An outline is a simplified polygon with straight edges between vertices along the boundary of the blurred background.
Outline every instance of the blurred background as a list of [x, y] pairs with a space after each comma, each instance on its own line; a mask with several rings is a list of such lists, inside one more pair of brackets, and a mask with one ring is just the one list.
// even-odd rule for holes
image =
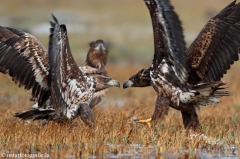
[[[86, 53], [88, 50], [88, 42], [101, 38], [110, 44], [109, 63], [114, 63], [114, 65], [125, 64], [138, 65], [142, 63], [150, 64], [153, 54], [153, 41], [151, 21], [148, 11], [143, 0], [71, 0], [67, 2], [63, 0], [29, 0], [13, 1], [1, 0], [0, 13], [0, 25], [25, 30], [36, 36], [47, 48], [49, 31], [49, 23], [52, 13], [59, 19], [60, 23], [66, 24], [68, 31], [72, 51], [77, 61], [81, 63], [85, 59]], [[183, 24], [185, 38], [188, 44], [192, 44], [191, 43], [208, 20], [217, 13], [233, 0], [173, 0], [171, 1]]]
[[[47, 49], [50, 22], [52, 13], [57, 17], [60, 23], [66, 24], [68, 31], [71, 49], [74, 57], [78, 64], [82, 64], [85, 60], [88, 49], [88, 43], [94, 40], [102, 39], [109, 44], [109, 58], [107, 68], [109, 75], [115, 79], [119, 80], [121, 84], [140, 69], [150, 65], [153, 57], [153, 43], [152, 26], [150, 16], [143, 0], [71, 0], [67, 1], [63, 0], [23, 0], [19, 1], [1, 0], [0, 11], [0, 25], [23, 30], [30, 33], [40, 40]], [[171, 1], [183, 24], [185, 38], [188, 47], [209, 19], [230, 3], [233, 0], [173, 0]], [[17, 103], [27, 98], [30, 93], [20, 89], [10, 81], [10, 77], [0, 74], [0, 101], [9, 101], [8, 105], [14, 105], [13, 101]], [[132, 99], [136, 97], [143, 98], [151, 96], [154, 100], [151, 100], [152, 104], [155, 102], [155, 93], [151, 87], [144, 89], [137, 88], [125, 90], [114, 88], [110, 90], [108, 97], [105, 101], [119, 101], [118, 104], [121, 105], [123, 97]], [[232, 71], [239, 70], [239, 64], [234, 64]], [[224, 77], [229, 82], [232, 77], [231, 74]], [[21, 103], [28, 105], [29, 102]]]

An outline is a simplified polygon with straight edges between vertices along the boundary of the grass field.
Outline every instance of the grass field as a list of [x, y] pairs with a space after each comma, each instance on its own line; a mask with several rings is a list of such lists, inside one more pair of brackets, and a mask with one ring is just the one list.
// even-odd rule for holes
[[[156, 94], [152, 88], [130, 88], [126, 90], [112, 87], [102, 102], [94, 108], [94, 112], [96, 123], [96, 129], [91, 129], [84, 125], [81, 120], [77, 119], [70, 123], [60, 123], [50, 122], [43, 126], [41, 121], [23, 121], [13, 117], [13, 113], [28, 109], [34, 104], [30, 102], [30, 92], [16, 86], [7, 75], [0, 74], [0, 152], [3, 158], [7, 154], [48, 154], [52, 157], [59, 158], [68, 158], [83, 157], [88, 158], [97, 157], [106, 158], [110, 157], [127, 158], [131, 157], [180, 158], [200, 158], [210, 155], [239, 157], [240, 139], [240, 81], [240, 62], [236, 62], [222, 80], [229, 82], [228, 86], [233, 96], [222, 98], [220, 104], [203, 107], [198, 112], [202, 126], [201, 134], [206, 136], [188, 136], [183, 128], [180, 112], [172, 109], [164, 121], [150, 128], [143, 124], [136, 124], [131, 121], [132, 117], [148, 118], [152, 115], [156, 98]], [[96, 39], [101, 38], [110, 43], [109, 63], [106, 68], [110, 76], [122, 83], [142, 68], [150, 65], [152, 58], [153, 46], [151, 24], [149, 14], [142, 0], [126, 0], [116, 1], [108, 0], [70, 1], [66, 5], [66, 1], [38, 1], [32, 0], [14, 1], [14, 6], [12, 1], [3, 0], [0, 9], [0, 25], [29, 30], [46, 46], [48, 42], [48, 28], [45, 24], [50, 20], [50, 14], [54, 13], [61, 22], [69, 26], [69, 37], [73, 54], [79, 64], [84, 61], [88, 48], [86, 43]], [[181, 17], [188, 46], [210, 17], [230, 2], [230, 0], [204, 0], [200, 1], [194, 0], [173, 0], [172, 2]], [[37, 33], [43, 29], [47, 31]], [[34, 29], [40, 26], [39, 30]]]
[[[134, 117], [143, 118], [150, 118], [153, 111], [156, 97], [154, 92], [151, 88], [122, 90], [117, 88], [112, 88], [103, 102], [94, 109], [96, 124], [96, 128], [92, 130], [85, 126], [79, 118], [70, 123], [61, 124], [52, 122], [43, 126], [41, 121], [28, 122], [17, 119], [11, 116], [16, 112], [28, 109], [32, 103], [29, 102], [28, 92], [24, 92], [16, 87], [6, 76], [1, 76], [1, 81], [5, 82], [1, 89], [1, 98], [0, 138], [1, 140], [0, 149], [12, 153], [34, 153], [49, 154], [54, 157], [61, 156], [86, 156], [110, 156], [127, 157], [125, 155], [146, 157], [153, 156], [155, 157], [159, 155], [169, 157], [170, 154], [176, 157], [189, 157], [194, 158], [199, 155], [200, 150], [211, 154], [211, 153], [224, 155], [228, 154], [232, 155], [232, 147], [236, 146], [238, 148], [240, 145], [240, 130], [239, 132], [240, 120], [239, 116], [240, 110], [240, 98], [239, 83], [240, 77], [234, 75], [238, 72], [240, 67], [236, 64], [225, 78], [226, 81], [230, 81], [229, 86], [233, 95], [229, 97], [223, 98], [220, 104], [204, 107], [198, 112], [202, 125], [202, 129], [201, 133], [209, 138], [198, 137], [191, 139], [188, 137], [182, 125], [180, 113], [178, 111], [171, 109], [168, 116], [165, 121], [149, 129], [146, 125], [132, 123], [130, 119]], [[118, 74], [122, 69], [108, 66], [109, 74], [123, 82], [128, 76], [138, 70], [135, 68], [127, 71], [124, 77]]]

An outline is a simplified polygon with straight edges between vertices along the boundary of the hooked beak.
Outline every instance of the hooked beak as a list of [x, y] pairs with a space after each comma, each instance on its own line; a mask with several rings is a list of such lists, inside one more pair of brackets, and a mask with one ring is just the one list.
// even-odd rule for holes
[[123, 87], [123, 89], [125, 89], [132, 86], [133, 84], [134, 83], [130, 80], [126, 80], [128, 81], [124, 82]]
[[110, 86], [120, 87], [120, 82], [119, 82], [116, 80], [110, 80], [107, 84]]
[[102, 43], [100, 43], [100, 45], [99, 43], [97, 47], [95, 47], [95, 50], [100, 51], [105, 51], [106, 49]]

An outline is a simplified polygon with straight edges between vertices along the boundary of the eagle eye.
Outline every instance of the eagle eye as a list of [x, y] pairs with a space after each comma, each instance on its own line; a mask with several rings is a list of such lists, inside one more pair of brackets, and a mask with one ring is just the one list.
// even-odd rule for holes
[[98, 46], [98, 43], [95, 42], [93, 46], [96, 47]]

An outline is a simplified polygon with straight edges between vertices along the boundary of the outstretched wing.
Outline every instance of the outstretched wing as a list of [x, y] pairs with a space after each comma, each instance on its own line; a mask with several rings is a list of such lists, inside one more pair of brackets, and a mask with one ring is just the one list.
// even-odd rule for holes
[[89, 106], [91, 100], [95, 89], [95, 84], [93, 80], [89, 77], [85, 75], [81, 72], [72, 55], [70, 49], [67, 34], [66, 25], [59, 25], [57, 19], [53, 16], [55, 23], [51, 23], [52, 26], [51, 31], [49, 46], [49, 56], [51, 81], [50, 85], [51, 89], [51, 103], [53, 107], [56, 111], [59, 116], [63, 118], [67, 118], [72, 119], [80, 115], [84, 122], [89, 124], [89, 120], [93, 124], [93, 115]]
[[189, 83], [194, 84], [201, 82], [206, 82], [219, 81], [230, 67], [231, 64], [238, 60], [238, 56], [240, 45], [240, 3], [236, 4], [235, 5], [236, 1], [234, 1], [225, 8], [208, 22], [202, 30], [195, 40], [191, 45], [188, 50], [189, 62], [190, 68]]
[[13, 81], [20, 86], [24, 86], [26, 90], [32, 89], [32, 96], [38, 99], [39, 106], [48, 98], [49, 94], [48, 80], [49, 68], [48, 59], [46, 50], [43, 46], [35, 37], [30, 34], [26, 33], [22, 31], [7, 27], [0, 27], [0, 72], [7, 73], [11, 76]]
[[184, 40], [183, 31], [182, 26], [181, 28], [181, 23], [177, 15], [174, 11], [173, 8], [168, 0], [144, 0], [150, 12], [152, 22], [154, 38], [155, 54], [154, 52], [153, 66], [154, 68], [158, 67], [159, 64], [164, 58], [173, 63], [175, 69], [174, 70], [182, 84], [186, 81], [188, 76], [187, 69], [188, 64], [187, 63], [187, 58], [186, 45]]

